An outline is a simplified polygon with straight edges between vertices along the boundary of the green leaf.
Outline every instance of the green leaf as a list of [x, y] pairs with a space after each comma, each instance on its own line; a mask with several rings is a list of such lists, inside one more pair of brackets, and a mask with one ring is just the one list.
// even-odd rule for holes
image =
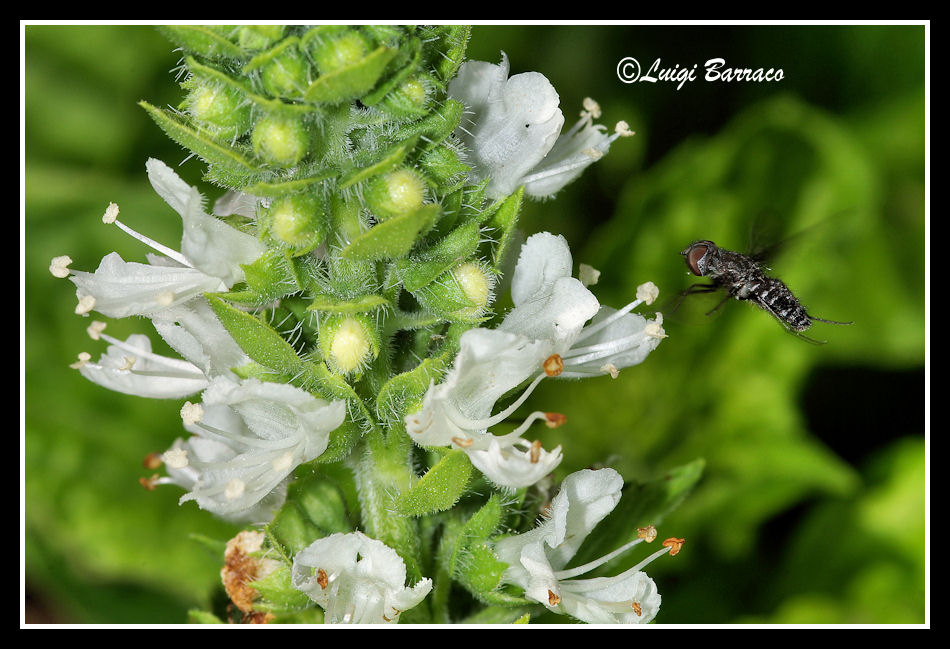
[[443, 105], [429, 116], [406, 125], [397, 132], [397, 139], [404, 139], [416, 136], [423, 138], [426, 144], [425, 150], [434, 149], [447, 137], [452, 133], [459, 124], [464, 110], [464, 104], [453, 99], [447, 99]]
[[208, 293], [207, 298], [218, 318], [244, 352], [253, 360], [276, 371], [295, 375], [303, 363], [292, 346], [283, 339], [275, 330], [255, 316], [240, 310]]
[[517, 609], [510, 606], [499, 605], [487, 606], [458, 622], [462, 624], [480, 625], [493, 624], [528, 624], [531, 616], [530, 607], [525, 605], [530, 603], [525, 599]]
[[422, 50], [420, 41], [414, 38], [401, 48], [401, 55], [411, 60], [388, 79], [372, 91], [361, 98], [361, 103], [366, 106], [372, 106], [379, 102], [390, 92], [396, 88], [413, 72], [419, 67], [422, 57]]
[[426, 204], [414, 212], [378, 223], [369, 230], [356, 237], [342, 252], [343, 259], [350, 261], [373, 261], [401, 257], [408, 253], [416, 242], [417, 236], [426, 231], [432, 226], [440, 211], [440, 206], [436, 204]]
[[355, 422], [347, 419], [338, 427], [330, 433], [327, 449], [321, 454], [317, 460], [321, 464], [338, 462], [344, 460], [349, 454], [352, 449], [362, 436], [362, 431], [359, 425]]
[[380, 159], [373, 163], [346, 173], [340, 179], [339, 188], [343, 189], [395, 168], [399, 166], [405, 158], [408, 152], [412, 150], [416, 143], [418, 137], [411, 137], [386, 151]]
[[397, 261], [396, 268], [405, 289], [410, 292], [417, 291], [433, 281], [442, 274], [473, 254], [477, 248], [480, 238], [480, 230], [477, 222], [468, 222], [456, 228], [433, 246], [416, 255]]
[[295, 48], [299, 42], [299, 38], [295, 36], [290, 36], [285, 38], [268, 50], [257, 54], [244, 66], [242, 71], [245, 76], [252, 76], [248, 74], [257, 71], [274, 61], [289, 48]]
[[249, 96], [253, 94], [248, 87], [236, 79], [228, 75], [213, 67], [201, 63], [189, 56], [185, 58], [185, 62], [189, 70], [197, 77], [201, 79], [223, 85], [245, 96]]
[[209, 135], [196, 129], [180, 117], [170, 112], [158, 108], [144, 101], [140, 101], [139, 105], [144, 108], [164, 132], [177, 143], [195, 153], [212, 167], [208, 172], [217, 180], [229, 187], [236, 189], [244, 188], [254, 177], [262, 173], [255, 163], [241, 154], [237, 148], [217, 142]]
[[507, 565], [499, 560], [486, 542], [489, 537], [497, 531], [505, 511], [498, 494], [493, 494], [485, 504], [473, 515], [468, 519], [455, 536], [454, 547], [449, 555], [447, 568], [448, 573], [481, 601], [492, 599], [497, 602], [497, 588]]
[[419, 158], [419, 165], [427, 174], [443, 186], [442, 192], [453, 192], [466, 182], [468, 173], [472, 168], [461, 161], [457, 152], [448, 146], [441, 146], [430, 149]]
[[460, 450], [451, 450], [420, 479], [398, 497], [395, 504], [398, 512], [410, 516], [419, 516], [449, 509], [456, 503], [464, 492], [473, 469], [472, 465], [465, 453]]
[[261, 594], [262, 600], [255, 602], [254, 606], [255, 610], [259, 610], [272, 612], [279, 611], [291, 611], [312, 606], [312, 602], [305, 592], [295, 589], [292, 583], [290, 566], [284, 565], [262, 578], [248, 584]]
[[494, 268], [498, 270], [501, 266], [515, 230], [524, 195], [524, 187], [520, 187], [517, 191], [505, 199], [497, 209], [488, 222], [495, 244], [492, 250], [492, 260]]
[[348, 516], [344, 494], [334, 481], [320, 473], [320, 469], [316, 469], [314, 475], [299, 479], [289, 486], [287, 500], [295, 503], [306, 517], [326, 535], [339, 532], [348, 532], [353, 529]]
[[459, 67], [465, 59], [466, 48], [471, 34], [471, 27], [467, 25], [447, 25], [428, 28], [430, 32], [425, 40], [435, 41], [427, 43], [431, 51], [437, 53], [436, 58], [430, 62], [441, 79], [446, 82], [453, 78]]
[[317, 539], [326, 536], [294, 503], [285, 503], [265, 529], [271, 542], [283, 556], [286, 561], [292, 561], [293, 556]]
[[356, 63], [320, 76], [310, 85], [304, 96], [307, 102], [322, 103], [337, 103], [350, 99], [356, 98], [371, 90], [382, 74], [390, 60], [397, 54], [397, 49], [381, 46]]
[[319, 170], [307, 177], [275, 182], [262, 181], [245, 187], [243, 191], [254, 196], [269, 197], [279, 197], [289, 193], [295, 193], [318, 189], [323, 182], [336, 176], [338, 171], [332, 167], [327, 169]]
[[245, 59], [245, 54], [241, 48], [229, 40], [225, 35], [230, 27], [224, 26], [176, 25], [174, 26], [163, 26], [157, 27], [167, 38], [187, 51], [192, 52], [200, 56], [216, 59]]
[[295, 292], [303, 288], [297, 278], [292, 260], [279, 249], [270, 249], [252, 263], [242, 265], [248, 290], [254, 296], [255, 304], [263, 304]]
[[498, 529], [505, 511], [498, 494], [493, 494], [485, 504], [465, 523], [459, 535], [459, 544], [463, 549], [476, 542], [481, 542], [488, 539]]
[[439, 381], [450, 360], [449, 352], [444, 352], [438, 356], [426, 358], [411, 370], [394, 376], [381, 387], [376, 400], [377, 413], [383, 418], [392, 420], [404, 414], [405, 404], [410, 400], [420, 398], [429, 387], [430, 383]]
[[480, 544], [471, 546], [464, 552], [464, 561], [460, 563], [454, 575], [457, 581], [479, 599], [483, 601], [493, 600], [497, 602], [500, 597], [506, 597], [495, 590], [499, 585], [503, 574], [508, 567], [506, 563], [500, 561], [488, 545]]
[[310, 311], [320, 311], [346, 314], [371, 312], [390, 305], [389, 301], [379, 295], [373, 294], [364, 295], [350, 300], [343, 300], [330, 295], [320, 294], [314, 296], [307, 308]]

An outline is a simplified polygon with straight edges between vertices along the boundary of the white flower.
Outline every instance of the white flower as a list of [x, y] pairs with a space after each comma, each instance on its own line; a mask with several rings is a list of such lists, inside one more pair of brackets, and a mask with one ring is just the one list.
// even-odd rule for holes
[[295, 588], [305, 593], [325, 611], [325, 622], [333, 624], [374, 624], [395, 623], [402, 612], [420, 603], [432, 588], [432, 581], [426, 577], [410, 588], [405, 587], [406, 571], [404, 562], [392, 548], [359, 532], [347, 533], [336, 533], [316, 541], [295, 556], [292, 569], [292, 582]]
[[[189, 186], [170, 168], [159, 160], [149, 159], [146, 165], [149, 179], [157, 193], [180, 214], [183, 222], [181, 252], [170, 249], [132, 230], [116, 219], [119, 207], [111, 203], [103, 218], [105, 223], [113, 223], [162, 255], [147, 255], [149, 264], [126, 262], [115, 251], [104, 257], [95, 273], [72, 271], [70, 278], [76, 285], [82, 314], [94, 309], [110, 317], [137, 315], [153, 316], [209, 291], [224, 291], [245, 277], [241, 266], [257, 259], [265, 250], [264, 245], [254, 237], [239, 231], [203, 212], [203, 198], [196, 188]], [[51, 267], [51, 271], [61, 277], [66, 267], [60, 262]]]
[[559, 107], [559, 96], [547, 78], [535, 71], [508, 76], [509, 68], [507, 57], [503, 52], [500, 65], [477, 61], [468, 61], [462, 65], [449, 87], [449, 96], [464, 103], [471, 113], [470, 123], [458, 129], [459, 138], [470, 148], [473, 180], [491, 179], [486, 192], [491, 199], [509, 195], [522, 185], [529, 196], [549, 197], [576, 178], [584, 169], [606, 153], [611, 142], [622, 135], [631, 134], [625, 124], [619, 125], [614, 135], [607, 136], [605, 127], [593, 125], [592, 119], [600, 116], [599, 108], [593, 100], [585, 100], [581, 118], [568, 133], [560, 134], [565, 119]]
[[[571, 276], [572, 258], [564, 237], [541, 233], [531, 236], [523, 247], [512, 280], [512, 297], [514, 306], [496, 330], [474, 328], [463, 333], [454, 365], [440, 384], [429, 387], [419, 411], [404, 419], [412, 440], [423, 446], [453, 446], [464, 449], [472, 461], [488, 478], [500, 486], [519, 487], [531, 485], [556, 467], [561, 458], [559, 448], [550, 453], [520, 437], [531, 423], [543, 418], [551, 427], [564, 421], [550, 413], [534, 412], [512, 433], [495, 437], [487, 430], [513, 414], [544, 377], [577, 377], [615, 373], [621, 368], [640, 363], [661, 340], [647, 332], [655, 323], [629, 312], [644, 300], [636, 300], [619, 311], [603, 307], [582, 283]], [[530, 378], [529, 385], [508, 408], [492, 416], [495, 402]], [[583, 326], [594, 316], [591, 326]]]
[[207, 302], [202, 299], [168, 309], [152, 319], [155, 328], [170, 346], [181, 354], [185, 360], [166, 357], [152, 352], [150, 340], [145, 335], [133, 334], [124, 342], [103, 333], [105, 323], [95, 322], [86, 330], [94, 340], [102, 339], [111, 343], [97, 363], [86, 362], [78, 365], [81, 375], [104, 387], [127, 394], [151, 398], [181, 398], [204, 390], [214, 376], [234, 376], [230, 370], [248, 363], [249, 359], [220, 323]]
[[590, 563], [567, 570], [563, 569], [576, 553], [585, 539], [599, 522], [611, 512], [620, 500], [623, 478], [612, 469], [578, 471], [565, 478], [559, 493], [552, 501], [546, 520], [533, 530], [496, 541], [494, 547], [497, 557], [509, 564], [502, 581], [522, 587], [527, 597], [541, 603], [553, 612], [566, 614], [589, 623], [646, 623], [653, 619], [658, 611], [661, 601], [654, 582], [641, 569], [664, 553], [675, 554], [682, 543], [681, 539], [669, 539], [663, 548], [635, 566], [616, 576], [581, 579], [575, 578], [605, 563], [645, 540], [653, 540], [656, 530], [643, 531], [637, 539]]
[[99, 335], [110, 344], [97, 363], [85, 362], [76, 366], [84, 377], [102, 386], [121, 393], [151, 398], [166, 399], [181, 398], [203, 390], [208, 384], [207, 376], [197, 367], [185, 360], [171, 358], [152, 353], [150, 340], [144, 335], [132, 333], [125, 342], [104, 334]]
[[195, 500], [201, 508], [222, 516], [244, 517], [277, 498], [274, 492], [299, 464], [316, 459], [327, 447], [330, 433], [343, 422], [346, 412], [345, 401], [326, 402], [295, 386], [248, 379], [239, 383], [227, 377], [215, 377], [203, 394], [200, 407], [187, 402], [182, 410], [185, 429], [197, 436], [186, 441], [178, 440], [163, 457], [169, 470], [169, 478], [158, 483], [174, 483], [189, 489], [179, 502]]

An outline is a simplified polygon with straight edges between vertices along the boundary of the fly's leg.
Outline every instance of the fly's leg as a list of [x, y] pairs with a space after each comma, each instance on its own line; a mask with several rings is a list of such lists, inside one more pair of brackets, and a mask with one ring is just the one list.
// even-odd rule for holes
[[714, 292], [720, 288], [714, 284], [693, 284], [679, 294], [679, 298], [676, 302], [671, 311], [672, 314], [677, 310], [687, 296], [693, 294], [698, 294]]
[[730, 299], [731, 295], [727, 294], [715, 307], [708, 311], [705, 315], [709, 316], [713, 313], [719, 309]]
[[820, 318], [812, 316], [809, 313], [808, 317], [812, 320], [821, 322], [825, 323], [841, 325], [850, 325], [854, 323], [853, 321], [846, 322], [834, 321]]

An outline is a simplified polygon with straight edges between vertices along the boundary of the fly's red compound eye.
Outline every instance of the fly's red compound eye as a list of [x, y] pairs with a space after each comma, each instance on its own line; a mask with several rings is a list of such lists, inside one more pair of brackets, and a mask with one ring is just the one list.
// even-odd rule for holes
[[708, 247], [706, 244], [698, 243], [693, 245], [683, 254], [686, 258], [686, 263], [689, 269], [694, 275], [703, 276], [705, 272], [701, 272], [699, 264], [708, 251]]

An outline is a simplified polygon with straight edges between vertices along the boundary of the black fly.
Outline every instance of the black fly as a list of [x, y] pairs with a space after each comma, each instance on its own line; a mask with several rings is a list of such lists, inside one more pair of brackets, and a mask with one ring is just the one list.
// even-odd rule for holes
[[823, 344], [828, 341], [819, 341], [806, 336], [802, 332], [808, 329], [814, 321], [843, 325], [853, 323], [827, 320], [810, 315], [781, 280], [766, 275], [764, 269], [754, 257], [721, 248], [710, 240], [698, 240], [681, 252], [690, 271], [695, 275], [709, 278], [712, 284], [694, 284], [681, 293], [681, 300], [691, 294], [708, 293], [723, 289], [728, 293], [707, 315], [719, 309], [730, 297], [740, 300], [747, 300], [765, 310], [778, 320], [789, 332], [806, 341], [815, 344]]

